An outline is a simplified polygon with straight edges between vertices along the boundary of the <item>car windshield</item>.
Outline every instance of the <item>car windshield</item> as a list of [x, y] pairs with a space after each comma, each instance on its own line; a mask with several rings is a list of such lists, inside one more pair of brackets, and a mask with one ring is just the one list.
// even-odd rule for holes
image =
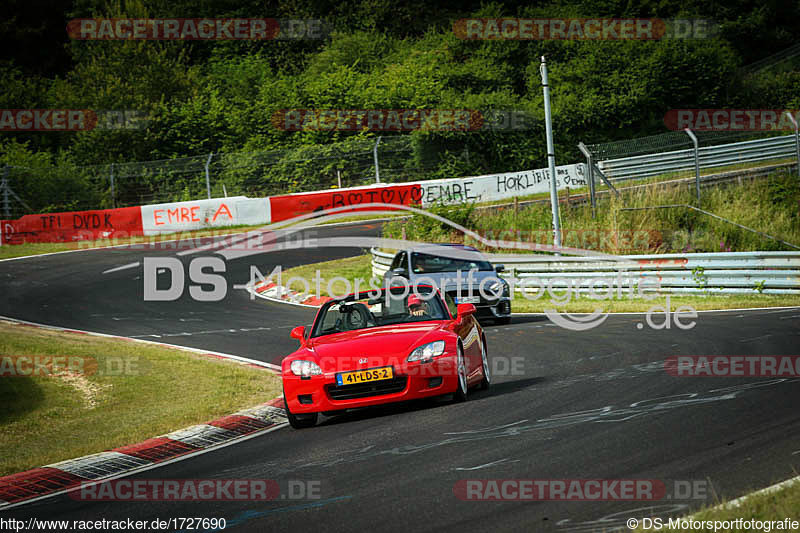
[[336, 300], [324, 305], [315, 321], [311, 337], [317, 337], [342, 332], [396, 324], [436, 320], [446, 320], [448, 316], [438, 295], [429, 287], [416, 287], [416, 293], [403, 287], [389, 289], [353, 295], [342, 300]]
[[427, 273], [448, 272], [478, 270], [481, 271], [492, 271], [494, 267], [487, 261], [483, 260], [477, 251], [461, 250], [475, 257], [465, 258], [443, 257], [443, 256], [417, 252], [412, 252], [412, 271], [417, 274], [422, 273]]

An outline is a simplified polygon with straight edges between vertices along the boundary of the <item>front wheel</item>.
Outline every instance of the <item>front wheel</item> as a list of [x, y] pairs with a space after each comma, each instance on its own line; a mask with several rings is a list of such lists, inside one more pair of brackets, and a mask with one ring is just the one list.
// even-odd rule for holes
[[301, 414], [295, 415], [290, 411], [284, 395], [285, 410], [288, 420], [291, 426], [295, 429], [302, 429], [312, 427], [317, 423], [318, 413]]
[[485, 340], [484, 338], [481, 343], [481, 351], [483, 372], [483, 376], [479, 386], [480, 390], [485, 390], [489, 388], [491, 380], [490, 368], [489, 364]]
[[456, 391], [454, 394], [454, 400], [457, 402], [463, 402], [467, 400], [468, 386], [466, 361], [463, 353], [463, 349], [459, 345], [457, 352], [457, 371], [458, 383]]

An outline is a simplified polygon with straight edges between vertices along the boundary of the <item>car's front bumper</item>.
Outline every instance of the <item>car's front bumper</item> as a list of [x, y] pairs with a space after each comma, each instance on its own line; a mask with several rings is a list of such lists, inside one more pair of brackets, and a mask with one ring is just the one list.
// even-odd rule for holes
[[458, 385], [456, 370], [456, 355], [446, 353], [427, 362], [405, 362], [392, 365], [394, 378], [390, 380], [375, 381], [356, 385], [338, 386], [336, 382], [336, 371], [303, 379], [287, 370], [282, 373], [285, 398], [289, 409], [294, 414], [298, 414], [349, 409], [417, 399], [441, 395], [454, 392]]
[[511, 316], [511, 299], [504, 297], [497, 300], [484, 302], [476, 304], [477, 318], [505, 318]]
[[461, 294], [455, 290], [448, 290], [448, 294], [455, 299], [456, 303], [472, 303], [476, 308], [476, 314], [477, 318], [486, 318], [493, 319], [511, 317], [511, 297], [505, 293], [499, 296], [485, 293], [481, 294], [480, 287], [474, 287], [471, 291], [462, 290]]

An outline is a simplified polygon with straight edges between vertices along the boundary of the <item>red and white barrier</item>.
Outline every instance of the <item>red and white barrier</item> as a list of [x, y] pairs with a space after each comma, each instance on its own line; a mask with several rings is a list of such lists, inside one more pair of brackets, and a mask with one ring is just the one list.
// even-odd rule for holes
[[[439, 203], [452, 204], [466, 202], [485, 202], [512, 198], [517, 196], [548, 192], [550, 187], [550, 174], [548, 168], [515, 172], [447, 179], [422, 181], [402, 184], [384, 184], [316, 192], [299, 193], [270, 197], [272, 221], [276, 222], [326, 209], [350, 206], [357, 212], [360, 204], [377, 203], [430, 206]], [[556, 166], [557, 189], [588, 187], [584, 163]]]
[[272, 222], [276, 222], [289, 219], [298, 216], [330, 209], [350, 206], [354, 211], [365, 210], [358, 208], [360, 204], [378, 203], [393, 204], [408, 206], [421, 203], [421, 189], [418, 183], [404, 184], [378, 184], [371, 186], [329, 190], [319, 192], [297, 193], [270, 197]]
[[2, 225], [2, 244], [40, 243], [45, 242], [68, 242], [101, 239], [112, 239], [142, 234], [142, 225], [141, 208], [137, 206], [117, 209], [54, 213], [27, 215], [15, 220], [6, 220], [0, 221]]
[[141, 207], [142, 226], [145, 235], [153, 235], [211, 228], [218, 228], [237, 225], [252, 225], [267, 224], [271, 221], [270, 212], [270, 202], [268, 198], [250, 198], [240, 196], [236, 197], [157, 204]]
[[[64, 242], [125, 237], [133, 235], [154, 235], [242, 225], [263, 225], [333, 208], [351, 207], [353, 211], [369, 211], [362, 204], [380, 203], [407, 206], [418, 205], [428, 207], [437, 203], [486, 202], [545, 192], [549, 191], [550, 178], [548, 168], [516, 172], [395, 184], [382, 184], [342, 189], [298, 193], [261, 198], [234, 197], [169, 203], [117, 209], [32, 215], [27, 215], [17, 220], [2, 221], [2, 244], [18, 244], [26, 242]], [[584, 164], [556, 166], [557, 189], [585, 187], [587, 183]]]
[[[548, 168], [461, 178], [423, 181], [417, 183], [421, 189], [421, 201], [423, 208], [440, 202], [448, 204], [467, 202], [482, 202], [509, 199], [514, 197], [550, 192], [550, 173]], [[556, 166], [556, 183], [559, 190], [569, 187], [576, 188], [588, 186], [584, 163]]]

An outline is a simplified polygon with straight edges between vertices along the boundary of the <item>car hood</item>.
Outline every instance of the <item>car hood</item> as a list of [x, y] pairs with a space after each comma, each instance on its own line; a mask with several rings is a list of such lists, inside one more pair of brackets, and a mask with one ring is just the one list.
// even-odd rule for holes
[[[397, 324], [338, 333], [311, 339], [311, 345], [306, 347], [325, 373], [396, 364], [404, 362], [413, 349], [423, 344], [444, 338], [448, 335], [447, 323], [442, 321], [428, 321], [424, 322]], [[366, 362], [360, 361], [367, 358]]]
[[[439, 287], [446, 291], [454, 290], [458, 288], [456, 281], [457, 272], [439, 272], [435, 273], [426, 273], [412, 274], [411, 283], [419, 282], [420, 278], [425, 278], [432, 279], [437, 287]], [[474, 271], [472, 274], [472, 286], [477, 288], [485, 279], [489, 278], [495, 280], [501, 279], [495, 271]], [[461, 279], [461, 283], [464, 288], [469, 286], [467, 280], [469, 272], [462, 272]], [[486, 282], [486, 286], [490, 285], [490, 282]]]

